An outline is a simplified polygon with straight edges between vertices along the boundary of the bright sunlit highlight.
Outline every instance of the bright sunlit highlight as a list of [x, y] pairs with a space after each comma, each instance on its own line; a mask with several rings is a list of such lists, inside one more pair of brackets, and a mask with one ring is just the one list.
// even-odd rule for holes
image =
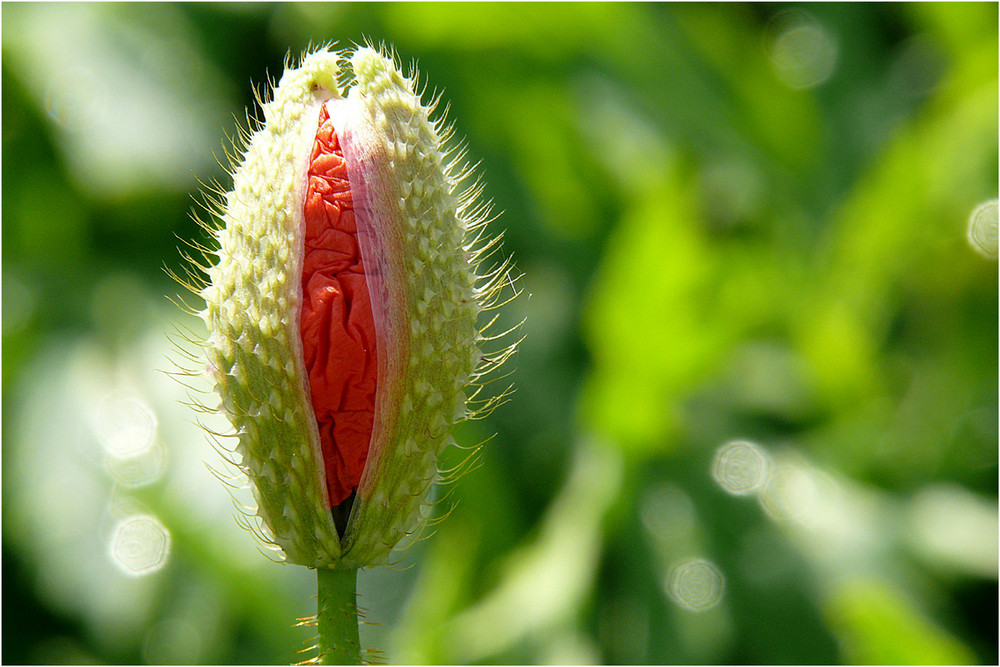
[[724, 584], [723, 575], [715, 565], [706, 559], [696, 558], [677, 563], [671, 569], [667, 579], [667, 591], [672, 600], [682, 607], [692, 611], [702, 611], [712, 608], [721, 600]]
[[97, 408], [96, 427], [98, 438], [108, 454], [121, 459], [140, 456], [151, 450], [156, 440], [157, 422], [155, 414], [146, 403], [136, 396], [125, 394], [115, 394], [105, 398]]
[[970, 216], [967, 229], [967, 236], [969, 244], [980, 254], [987, 258], [994, 259], [998, 258], [998, 200], [992, 200], [979, 205]]
[[997, 506], [958, 486], [941, 484], [927, 487], [918, 492], [911, 501], [908, 516], [910, 542], [923, 557], [936, 565], [971, 575], [995, 580], [997, 576], [998, 544]]
[[712, 468], [712, 476], [723, 489], [734, 495], [746, 495], [754, 493], [761, 489], [766, 483], [770, 469], [770, 462], [768, 454], [755, 444], [744, 441], [733, 441], [720, 447], [716, 452]]
[[779, 521], [799, 520], [811, 512], [817, 504], [818, 492], [816, 481], [808, 469], [802, 466], [790, 463], [785, 463], [777, 466], [761, 496], [761, 502], [768, 515], [773, 519]]
[[147, 575], [160, 569], [166, 562], [169, 554], [170, 538], [168, 530], [157, 518], [147, 515], [141, 515], [127, 519], [119, 524], [115, 532], [112, 543], [112, 557], [126, 572], [136, 575]]
[[112, 478], [118, 483], [127, 488], [136, 488], [148, 485], [160, 478], [165, 470], [167, 454], [166, 449], [163, 444], [157, 441], [148, 449], [139, 455], [122, 458], [113, 456], [109, 457], [106, 463], [107, 469]]

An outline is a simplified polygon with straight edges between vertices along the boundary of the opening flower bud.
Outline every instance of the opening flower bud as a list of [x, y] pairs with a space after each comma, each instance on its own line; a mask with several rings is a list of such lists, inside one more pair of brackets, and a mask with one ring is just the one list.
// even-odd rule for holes
[[359, 567], [385, 562], [394, 545], [418, 527], [429, 489], [438, 475], [437, 462], [455, 422], [493, 409], [504, 394], [476, 402], [481, 378], [513, 354], [516, 343], [485, 353], [481, 346], [492, 339], [477, 324], [482, 311], [502, 305], [501, 291], [513, 288], [505, 260], [480, 273], [481, 265], [499, 246], [484, 234], [489, 206], [477, 203], [478, 187], [463, 188], [468, 170], [443, 147], [450, 135], [416, 93], [414, 77], [405, 77], [389, 56], [367, 47], [349, 54], [323, 49], [305, 56], [299, 67], [286, 70], [262, 111], [263, 121], [248, 137], [219, 211], [220, 226], [211, 228], [218, 242], [199, 292], [207, 305], [201, 314], [210, 331], [204, 347], [222, 407], [238, 435], [236, 462], [253, 483], [260, 517], [272, 541], [291, 562], [317, 567]]

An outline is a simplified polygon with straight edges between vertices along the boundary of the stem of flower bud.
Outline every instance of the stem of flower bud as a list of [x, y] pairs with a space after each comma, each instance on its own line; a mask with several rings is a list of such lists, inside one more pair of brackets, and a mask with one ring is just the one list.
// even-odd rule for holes
[[362, 663], [359, 637], [356, 587], [357, 569], [333, 568], [317, 568], [318, 592], [318, 610], [319, 654], [318, 659], [320, 664], [358, 665]]

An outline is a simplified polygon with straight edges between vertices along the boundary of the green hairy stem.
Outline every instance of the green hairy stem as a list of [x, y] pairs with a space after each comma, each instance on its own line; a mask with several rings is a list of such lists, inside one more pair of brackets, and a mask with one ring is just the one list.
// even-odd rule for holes
[[319, 651], [318, 660], [320, 664], [358, 665], [362, 663], [359, 635], [356, 590], [357, 569], [345, 568], [317, 569], [318, 588], [318, 607], [317, 620], [319, 636]]

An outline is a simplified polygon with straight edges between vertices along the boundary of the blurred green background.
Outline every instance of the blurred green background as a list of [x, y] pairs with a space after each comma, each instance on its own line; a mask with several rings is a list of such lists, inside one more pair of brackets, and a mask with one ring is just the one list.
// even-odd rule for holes
[[313, 572], [270, 563], [236, 524], [230, 495], [202, 464], [219, 462], [166, 370], [173, 324], [199, 329], [164, 297], [179, 291], [161, 269], [179, 269], [178, 238], [203, 238], [190, 216], [201, 181], [228, 179], [216, 160], [260, 84], [311, 43], [386, 41], [438, 91], [485, 177], [527, 294], [504, 314], [511, 323], [526, 316], [512, 399], [488, 420], [460, 429], [461, 443], [491, 439], [481, 465], [451, 488], [451, 515], [394, 568], [362, 571], [363, 643], [399, 663], [997, 663], [998, 301], [996, 262], [974, 252], [964, 236], [971, 211], [998, 194], [997, 4], [745, 4], [508, 4], [3, 4], [3, 661], [7, 663], [286, 663], [300, 660], [312, 632], [292, 624], [315, 611]]

